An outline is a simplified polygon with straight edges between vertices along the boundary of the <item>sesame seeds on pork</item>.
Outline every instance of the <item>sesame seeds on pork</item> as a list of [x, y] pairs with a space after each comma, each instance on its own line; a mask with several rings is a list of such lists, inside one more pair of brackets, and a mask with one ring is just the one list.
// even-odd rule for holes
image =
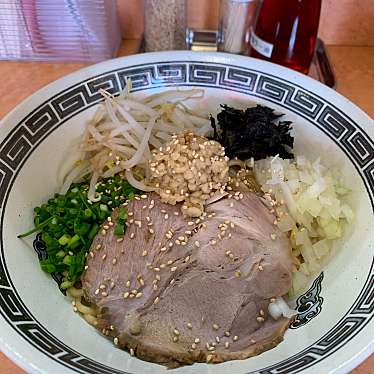
[[[288, 240], [274, 224], [275, 217], [270, 211], [265, 200], [252, 193], [237, 194], [237, 199], [225, 197], [215, 199], [207, 205], [203, 216], [197, 219], [185, 218], [180, 212], [180, 207], [162, 203], [156, 194], [145, 195], [139, 200], [132, 200], [127, 206], [129, 213], [127, 230], [124, 239], [115, 236], [111, 228], [100, 233], [94, 240], [91, 250], [94, 254], [87, 259], [87, 268], [82, 277], [82, 284], [87, 299], [99, 307], [98, 328], [112, 337], [115, 344], [128, 349], [139, 358], [173, 367], [196, 362], [218, 362], [249, 357], [276, 346], [282, 339], [290, 321], [284, 317], [274, 321], [268, 314], [268, 305], [275, 298], [287, 293], [291, 285], [292, 259]], [[115, 210], [111, 220], [116, 221]]]

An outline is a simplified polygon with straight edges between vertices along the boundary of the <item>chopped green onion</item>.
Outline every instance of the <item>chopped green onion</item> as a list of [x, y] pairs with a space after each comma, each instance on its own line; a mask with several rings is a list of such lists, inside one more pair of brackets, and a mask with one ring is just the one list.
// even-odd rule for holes
[[60, 237], [58, 241], [60, 245], [64, 246], [68, 244], [71, 238], [70, 235], [66, 234], [64, 234], [64, 235]]
[[89, 203], [87, 195], [89, 185], [86, 181], [78, 184], [73, 184], [64, 195], [56, 194], [45, 203], [38, 207], [34, 207], [34, 220], [35, 228], [17, 237], [22, 238], [37, 232], [41, 232], [41, 238], [45, 244], [47, 259], [39, 262], [42, 270], [48, 273], [60, 273], [63, 277], [63, 281], [60, 286], [61, 290], [73, 286], [83, 272], [87, 253], [95, 236], [99, 232], [101, 224], [111, 215], [112, 209], [119, 207], [118, 214], [118, 223], [114, 230], [115, 235], [124, 235], [126, 228], [125, 223], [128, 214], [126, 209], [120, 204], [134, 196], [137, 191], [119, 175], [115, 175], [114, 177], [101, 181], [96, 189], [100, 196], [100, 201]]
[[125, 225], [123, 224], [117, 224], [114, 230], [114, 234], [117, 236], [123, 236], [125, 233]]
[[126, 208], [122, 207], [120, 207], [118, 211], [118, 219], [122, 221], [126, 220], [128, 215], [128, 212]]

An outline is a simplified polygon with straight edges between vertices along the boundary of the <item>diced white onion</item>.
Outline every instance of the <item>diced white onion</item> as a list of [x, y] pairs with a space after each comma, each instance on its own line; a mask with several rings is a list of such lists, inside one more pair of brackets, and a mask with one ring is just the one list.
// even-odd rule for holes
[[254, 167], [256, 179], [261, 185], [264, 192], [271, 193], [276, 200], [281, 203], [281, 208], [277, 208], [279, 219], [278, 226], [281, 231], [289, 234], [295, 260], [299, 267], [298, 271], [294, 273], [291, 294], [294, 295], [307, 285], [308, 281], [307, 277], [321, 269], [323, 259], [331, 252], [332, 241], [342, 237], [344, 221], [352, 222], [354, 217], [353, 211], [344, 199], [349, 190], [342, 185], [338, 173], [327, 169], [318, 159], [311, 163], [305, 156], [296, 156], [295, 161], [283, 160], [278, 157], [256, 161]]
[[282, 297], [278, 297], [274, 302], [269, 303], [268, 309], [269, 313], [272, 317], [272, 318], [276, 320], [283, 316], [283, 317], [287, 318], [291, 318], [298, 313], [295, 310], [291, 309]]

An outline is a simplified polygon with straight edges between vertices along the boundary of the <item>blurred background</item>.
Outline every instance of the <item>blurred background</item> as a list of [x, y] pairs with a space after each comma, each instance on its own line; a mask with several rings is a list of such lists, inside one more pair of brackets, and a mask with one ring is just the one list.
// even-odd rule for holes
[[[327, 45], [337, 45], [374, 46], [374, 0], [322, 0], [322, 5], [319, 32], [319, 36]], [[143, 31], [144, 27], [143, 7], [144, 5], [144, 0], [117, 0], [119, 12], [122, 35], [127, 38], [140, 38]], [[219, 8], [219, 0], [188, 0], [187, 23], [189, 27], [215, 29], [218, 27]]]

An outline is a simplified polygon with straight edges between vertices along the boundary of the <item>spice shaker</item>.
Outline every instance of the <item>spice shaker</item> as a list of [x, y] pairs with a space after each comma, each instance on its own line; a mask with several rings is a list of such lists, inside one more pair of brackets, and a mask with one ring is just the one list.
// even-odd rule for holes
[[219, 50], [225, 52], [241, 54], [247, 54], [248, 52], [250, 35], [251, 29], [256, 21], [260, 0], [220, 0], [220, 7], [219, 38]]
[[177, 50], [186, 49], [186, 0], [145, 0], [145, 8], [144, 6], [145, 16], [144, 47], [146, 52], [166, 50]]

